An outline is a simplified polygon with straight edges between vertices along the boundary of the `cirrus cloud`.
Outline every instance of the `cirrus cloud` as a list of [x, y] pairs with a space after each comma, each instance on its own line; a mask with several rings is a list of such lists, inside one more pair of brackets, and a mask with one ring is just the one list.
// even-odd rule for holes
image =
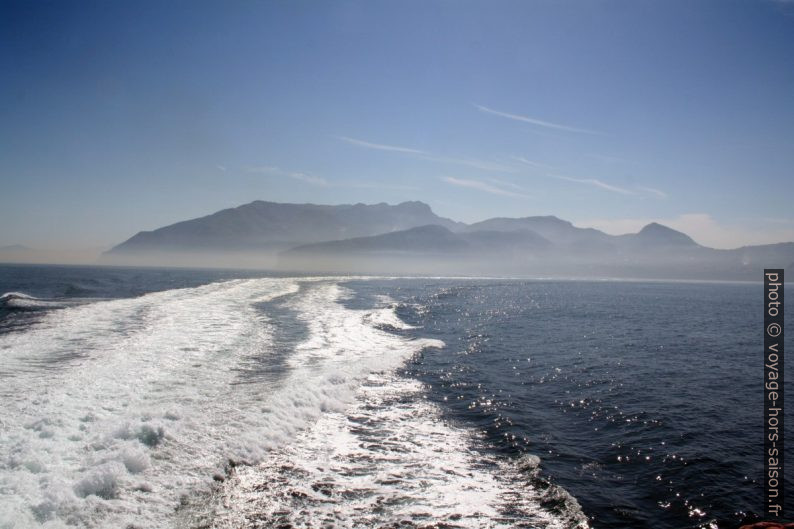
[[528, 198], [530, 195], [504, 189], [493, 184], [477, 180], [465, 179], [447, 176], [442, 178], [442, 181], [455, 186], [468, 188], [491, 194], [505, 196], [520, 198]]

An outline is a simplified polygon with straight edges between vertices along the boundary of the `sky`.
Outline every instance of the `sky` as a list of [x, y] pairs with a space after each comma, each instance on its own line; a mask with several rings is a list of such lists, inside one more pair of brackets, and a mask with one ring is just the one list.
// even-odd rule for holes
[[0, 1], [0, 246], [18, 244], [44, 249], [104, 250], [137, 233], [256, 200], [326, 204], [425, 201], [440, 215], [467, 222], [498, 216], [552, 215], [614, 234], [632, 232], [653, 220], [686, 232], [703, 245], [724, 248], [794, 240], [794, 2], [778, 0], [589, 0], [465, 1], [134, 1]]

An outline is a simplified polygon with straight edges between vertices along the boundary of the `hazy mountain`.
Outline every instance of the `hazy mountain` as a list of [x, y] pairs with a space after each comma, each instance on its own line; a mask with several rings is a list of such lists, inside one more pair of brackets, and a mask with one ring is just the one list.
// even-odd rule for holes
[[357, 253], [387, 252], [401, 254], [433, 255], [462, 254], [481, 251], [486, 249], [492, 252], [512, 251], [518, 248], [528, 250], [542, 250], [550, 247], [551, 243], [536, 233], [529, 231], [512, 232], [484, 231], [455, 233], [444, 227], [437, 225], [428, 225], [407, 230], [368, 237], [355, 238], [304, 245], [289, 250], [284, 254], [299, 255], [352, 252]]
[[615, 236], [590, 228], [580, 228], [554, 216], [490, 219], [468, 225], [437, 216], [425, 203], [326, 206], [309, 204], [286, 204], [258, 201], [139, 234], [108, 251], [104, 259], [111, 262], [221, 266], [264, 266], [289, 271], [379, 273], [486, 274], [598, 277], [631, 277], [725, 279], [757, 279], [760, 269], [788, 267], [794, 262], [794, 243], [745, 247], [732, 250], [718, 250], [700, 246], [686, 234], [653, 222], [634, 234]]
[[416, 274], [428, 273], [442, 275], [459, 274], [491, 274], [508, 270], [499, 264], [510, 263], [509, 269], [514, 269], [516, 264], [533, 260], [549, 251], [554, 246], [550, 241], [529, 230], [511, 231], [462, 231], [456, 233], [439, 225], [428, 225], [407, 230], [374, 236], [327, 242], [299, 246], [281, 254], [279, 264], [282, 269], [308, 272], [317, 271], [344, 273]]
[[681, 249], [684, 248], [692, 248], [701, 247], [692, 238], [683, 233], [654, 222], [649, 224], [644, 227], [636, 234], [632, 234], [621, 236], [621, 243], [628, 244], [646, 248], [665, 249], [672, 247]]
[[[533, 217], [525, 219], [493, 219], [468, 226], [463, 231], [453, 232], [439, 226], [426, 226], [382, 235], [303, 245], [281, 254], [280, 265], [285, 270], [364, 273], [490, 274], [527, 275], [561, 277], [616, 277], [686, 279], [758, 279], [762, 268], [789, 267], [794, 260], [794, 243], [740, 248], [735, 250], [716, 250], [699, 245], [686, 234], [653, 222], [635, 234], [612, 236], [599, 231], [576, 228], [570, 223], [554, 217]], [[531, 230], [527, 226], [541, 228], [552, 241]], [[475, 231], [476, 227], [493, 228]]]
[[471, 224], [467, 227], [467, 231], [522, 231], [527, 230], [532, 231], [557, 244], [562, 244], [590, 240], [607, 241], [611, 236], [591, 228], [577, 228], [571, 222], [560, 219], [554, 216], [533, 216], [520, 218], [494, 218]]
[[783, 243], [753, 246], [747, 246], [732, 250], [714, 250], [730, 256], [731, 260], [741, 263], [742, 266], [748, 268], [785, 268], [794, 270], [794, 242]]
[[496, 253], [534, 252], [541, 253], [548, 251], [555, 246], [549, 240], [535, 232], [527, 230], [515, 231], [482, 230], [478, 231], [470, 231], [461, 235], [473, 251], [486, 251]]
[[110, 250], [107, 254], [114, 255], [147, 252], [201, 252], [223, 250], [248, 251], [286, 248], [305, 243], [375, 235], [430, 224], [435, 224], [455, 229], [459, 223], [435, 215], [427, 204], [420, 202], [405, 202], [394, 206], [383, 203], [372, 205], [361, 204], [332, 206], [308, 204], [287, 204], [258, 201], [234, 208], [226, 209], [204, 217], [181, 222], [151, 231], [141, 232]]
[[656, 223], [649, 224], [636, 234], [613, 236], [591, 228], [577, 228], [571, 223], [552, 216], [541, 217], [511, 218], [495, 218], [469, 225], [457, 233], [437, 225], [430, 225], [393, 233], [311, 244], [299, 246], [285, 253], [294, 255], [348, 252], [369, 253], [375, 252], [418, 253], [430, 255], [453, 253], [477, 253], [485, 251], [493, 253], [514, 253], [521, 251], [559, 255], [568, 254], [600, 256], [605, 249], [621, 255], [637, 252], [638, 257], [648, 252], [667, 251], [672, 247], [683, 249], [702, 248], [685, 234]]
[[426, 225], [420, 227], [368, 237], [361, 237], [335, 241], [331, 241], [299, 246], [286, 252], [288, 254], [312, 254], [348, 252], [381, 252], [431, 254], [438, 253], [459, 252], [465, 250], [468, 245], [461, 237], [450, 230], [439, 225]]

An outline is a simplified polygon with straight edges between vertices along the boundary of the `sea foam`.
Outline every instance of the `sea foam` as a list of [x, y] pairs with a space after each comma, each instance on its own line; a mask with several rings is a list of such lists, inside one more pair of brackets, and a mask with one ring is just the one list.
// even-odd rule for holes
[[85, 527], [107, 527], [141, 523], [152, 528], [165, 526], [181, 495], [205, 486], [230, 457], [248, 458], [262, 453], [261, 439], [268, 429], [262, 418], [262, 401], [270, 389], [237, 384], [236, 367], [241, 357], [268, 354], [271, 323], [255, 304], [298, 291], [297, 283], [285, 278], [221, 282], [196, 288], [153, 293], [138, 298], [99, 302], [51, 312], [27, 332], [0, 335], [3, 364], [0, 451], [0, 527], [57, 527], [64, 524]]
[[[99, 302], [52, 312], [26, 332], [0, 335], [4, 366], [2, 383], [3, 434], [0, 440], [0, 527], [123, 526], [168, 527], [176, 506], [207, 489], [230, 462], [256, 464], [326, 413], [345, 410], [362, 381], [372, 373], [393, 370], [419, 349], [440, 343], [398, 337], [377, 328], [389, 306], [367, 311], [346, 310], [338, 301], [350, 293], [334, 280], [257, 279], [228, 281], [195, 288], [152, 293], [138, 298]], [[287, 358], [287, 374], [276, 381], [246, 381], [240, 379], [240, 367], [250, 361], [266, 363], [273, 352], [272, 333], [275, 323], [258, 306], [282, 296], [309, 332]]]
[[[3, 359], [0, 452], [0, 528], [125, 527], [159, 528], [208, 524], [219, 527], [240, 527], [258, 516], [288, 512], [293, 522], [313, 524], [326, 520], [340, 526], [381, 525], [396, 519], [439, 520], [473, 528], [488, 520], [510, 520], [517, 515], [541, 527], [556, 528], [580, 522], [580, 510], [566, 518], [541, 509], [542, 495], [528, 482], [521, 484], [523, 468], [476, 452], [469, 432], [444, 423], [439, 409], [425, 401], [421, 385], [397, 375], [397, 369], [423, 348], [444, 346], [439, 340], [412, 339], [404, 331], [411, 329], [396, 316], [394, 300], [380, 297], [375, 308], [355, 311], [340, 303], [353, 294], [335, 278], [232, 280], [194, 288], [152, 293], [138, 298], [99, 302], [51, 312], [26, 332], [0, 335], [0, 353]], [[278, 360], [273, 331], [285, 322], [272, 320], [263, 304], [279, 300], [307, 331], [283, 358]], [[241, 376], [250, 365], [268, 365], [283, 362], [282, 375], [271, 379]], [[265, 499], [255, 497], [267, 483], [272, 489]], [[290, 498], [302, 498], [299, 514]]]

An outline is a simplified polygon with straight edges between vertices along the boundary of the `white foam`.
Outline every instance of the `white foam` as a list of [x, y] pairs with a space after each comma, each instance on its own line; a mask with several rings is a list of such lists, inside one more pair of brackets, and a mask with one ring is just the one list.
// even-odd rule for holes
[[[214, 510], [218, 527], [228, 527], [238, 515], [255, 516], [254, 508], [289, 507], [279, 498], [293, 491], [320, 498], [307, 484], [336, 479], [340, 487], [363, 493], [362, 497], [308, 505], [305, 520], [344, 516], [359, 520], [377, 496], [397, 502], [382, 513], [418, 518], [425, 514], [469, 521], [503, 516], [503, 505], [510, 488], [500, 478], [498, 463], [472, 451], [467, 433], [443, 424], [437, 409], [420, 399], [420, 385], [395, 376], [394, 371], [421, 348], [444, 345], [436, 340], [414, 340], [387, 331], [407, 327], [396, 316], [392, 300], [383, 299], [379, 308], [367, 311], [346, 309], [339, 301], [351, 293], [331, 278], [238, 280], [68, 308], [47, 314], [30, 331], [0, 335], [0, 528], [55, 527], [173, 527], [175, 511], [182, 518], [200, 515], [202, 509], [176, 508], [202, 497], [225, 472], [229, 460], [263, 465], [241, 468], [223, 489], [231, 500], [252, 501], [250, 506], [236, 505], [232, 514]], [[309, 334], [284, 360], [270, 359], [275, 352], [272, 334], [275, 324], [255, 305], [284, 295]], [[263, 476], [281, 479], [283, 486], [270, 504], [253, 503], [251, 484], [261, 485]], [[240, 372], [254, 363], [285, 362], [280, 377], [245, 379]], [[382, 451], [362, 447], [351, 423], [356, 417], [373, 422], [368, 435], [381, 436]], [[553, 529], [557, 520], [540, 509], [525, 514]], [[278, 474], [278, 466], [292, 461], [306, 472]], [[530, 499], [526, 509], [537, 507], [531, 488], [518, 495]], [[375, 454], [371, 471], [366, 459]], [[362, 492], [385, 490], [380, 496]]]
[[27, 294], [19, 292], [7, 292], [0, 296], [0, 307], [5, 307], [9, 309], [30, 310], [55, 308], [64, 307], [71, 303], [59, 301], [43, 300]]
[[85, 527], [123, 527], [132, 522], [164, 528], [181, 494], [205, 486], [230, 457], [247, 458], [263, 452], [258, 439], [268, 432], [267, 421], [262, 421], [262, 402], [269, 389], [240, 383], [237, 368], [243, 359], [269, 354], [271, 324], [256, 308], [254, 303], [297, 291], [297, 283], [288, 279], [261, 279], [220, 283], [194, 288], [155, 293], [138, 298], [95, 303], [50, 313], [29, 332], [0, 335], [0, 355], [2, 359], [0, 461], [0, 527], [37, 527], [63, 523]]
[[14, 299], [36, 299], [36, 298], [27, 294], [20, 292], [6, 292], [0, 296], [0, 302], [9, 300]]
[[[312, 286], [292, 304], [310, 328], [310, 336], [289, 360], [302, 386], [327, 388], [334, 397], [314, 424], [289, 443], [275, 446], [260, 466], [237, 467], [211, 498], [195, 498], [180, 514], [179, 526], [228, 528], [293, 526], [382, 527], [405, 521], [416, 526], [444, 523], [457, 527], [511, 527], [520, 525], [549, 529], [588, 528], [587, 520], [575, 500], [566, 495], [556, 514], [541, 506], [551, 494], [566, 494], [556, 487], [534, 488], [532, 481], [541, 460], [532, 455], [514, 463], [474, 450], [475, 433], [444, 423], [439, 409], [423, 398], [423, 388], [419, 382], [398, 376], [395, 372], [412, 354], [427, 346], [441, 347], [444, 343], [434, 340], [415, 341], [381, 329], [386, 310], [397, 320], [393, 300], [381, 299], [383, 307], [367, 311], [346, 310], [334, 301], [347, 296], [346, 290], [334, 284]], [[307, 387], [290, 394], [312, 393]], [[323, 382], [323, 376], [337, 381], [329, 385]]]
[[363, 379], [373, 372], [392, 370], [401, 365], [413, 354], [425, 347], [444, 345], [436, 340], [410, 340], [397, 337], [367, 323], [371, 312], [346, 309], [337, 301], [350, 294], [348, 290], [335, 283], [323, 283], [304, 285], [304, 291], [291, 304], [309, 329], [309, 338], [298, 345], [287, 360], [292, 372], [284, 385], [267, 403], [265, 408], [270, 414], [268, 420], [270, 427], [264, 439], [267, 448], [278, 446], [287, 438], [291, 438], [300, 427], [315, 420], [324, 412], [343, 410], [352, 399]]
[[534, 527], [540, 529], [586, 529], [588, 524], [577, 503], [569, 496], [555, 513], [541, 506], [551, 489], [539, 490], [532, 485], [530, 478], [540, 459], [530, 455], [533, 466], [529, 471], [522, 464], [498, 459], [473, 448], [476, 435], [445, 423], [438, 408], [422, 398], [422, 386], [417, 382], [384, 373], [369, 375], [352, 404], [342, 413], [327, 413], [310, 429], [299, 435], [296, 441], [271, 453], [266, 463], [259, 466], [238, 468], [208, 501], [197, 502], [182, 513], [181, 525], [190, 527], [211, 526], [219, 529], [290, 526], [299, 527], [385, 527], [400, 524], [410, 527], [443, 525], [464, 528]]
[[387, 296], [379, 296], [380, 307], [374, 309], [365, 316], [365, 320], [368, 324], [388, 330], [404, 330], [415, 329], [416, 327], [408, 324], [399, 318], [396, 312], [397, 305], [392, 299]]

